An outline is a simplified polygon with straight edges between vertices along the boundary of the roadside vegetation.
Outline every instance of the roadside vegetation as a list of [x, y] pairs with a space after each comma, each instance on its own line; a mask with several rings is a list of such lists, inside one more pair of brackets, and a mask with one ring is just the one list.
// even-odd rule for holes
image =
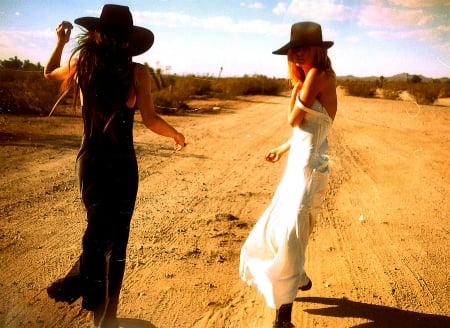
[[[257, 95], [287, 95], [290, 87], [287, 79], [271, 78], [261, 75], [245, 75], [241, 77], [223, 77], [170, 74], [159, 68], [154, 68], [145, 63], [152, 77], [153, 99], [158, 112], [162, 114], [175, 114], [180, 115], [190, 111], [189, 102], [198, 99], [211, 99], [224, 100], [237, 99], [242, 96]], [[28, 114], [45, 116], [49, 114], [61, 94], [59, 87], [59, 83], [47, 80], [43, 77], [43, 67], [40, 63], [36, 64], [15, 57], [0, 61], [0, 114]], [[392, 99], [401, 99], [402, 94], [406, 92], [419, 104], [432, 104], [439, 98], [450, 97], [450, 79], [425, 79], [416, 75], [404, 75], [407, 77], [362, 79], [350, 77], [338, 79], [338, 85], [344, 88], [348, 95], [360, 97], [378, 97]], [[70, 92], [58, 105], [67, 108], [72, 108], [73, 98]], [[56, 115], [62, 111], [56, 110]]]
[[417, 104], [430, 105], [434, 104], [437, 99], [450, 97], [450, 79], [427, 79], [417, 75], [402, 74], [391, 78], [386, 78], [382, 76], [379, 78], [366, 79], [344, 78], [339, 79], [338, 84], [343, 87], [350, 96], [373, 98], [377, 97], [385, 99], [397, 100], [406, 98], [416, 102]]
[[[188, 75], [184, 76], [173, 74], [163, 74], [162, 69], [155, 69], [146, 64], [152, 77], [152, 95], [157, 111], [163, 114], [182, 114], [190, 110], [188, 102], [195, 99], [214, 99], [222, 100], [235, 99], [240, 96], [257, 95], [278, 95], [288, 91], [287, 79], [271, 78], [261, 75], [257, 75], [238, 77], [221, 77]], [[0, 114], [29, 114], [48, 115], [61, 94], [59, 87], [60, 83], [47, 80], [43, 77], [43, 67], [40, 63], [32, 64], [28, 61], [23, 61], [15, 57], [7, 60], [0, 60]], [[61, 100], [60, 106], [69, 107], [74, 101], [71, 92]], [[55, 114], [61, 111], [56, 110]]]

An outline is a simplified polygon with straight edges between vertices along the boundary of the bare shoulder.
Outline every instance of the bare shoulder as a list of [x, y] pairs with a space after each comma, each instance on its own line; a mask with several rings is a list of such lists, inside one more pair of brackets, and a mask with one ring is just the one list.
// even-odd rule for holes
[[145, 89], [149, 88], [150, 82], [150, 75], [148, 70], [146, 66], [142, 64], [138, 63], [134, 63], [134, 81], [135, 85], [137, 88], [142, 87]]
[[311, 86], [311, 88], [317, 91], [317, 98], [321, 104], [325, 107], [330, 117], [334, 119], [337, 109], [337, 105], [336, 84], [334, 75], [328, 73], [322, 70], [316, 68], [312, 68], [308, 73], [307, 79], [309, 79], [309, 83]]
[[69, 61], [69, 65], [71, 66], [75, 66], [77, 65], [79, 60], [78, 57], [72, 57]]
[[310, 69], [306, 77], [306, 79], [311, 80], [308, 82], [324, 86], [331, 82], [331, 76], [324, 71], [314, 67]]
[[145, 66], [142, 64], [138, 63], [134, 63], [134, 73], [136, 77], [141, 77], [148, 73], [146, 66]]

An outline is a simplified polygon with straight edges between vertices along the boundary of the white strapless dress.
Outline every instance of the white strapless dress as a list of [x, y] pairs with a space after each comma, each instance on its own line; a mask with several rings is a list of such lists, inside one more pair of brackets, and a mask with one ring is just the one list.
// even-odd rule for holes
[[308, 240], [325, 195], [327, 187], [329, 172], [327, 151], [328, 147], [327, 137], [332, 125], [332, 120], [323, 106], [316, 100], [309, 109], [297, 101], [297, 106], [301, 107], [306, 113], [301, 126], [293, 128], [293, 132], [287, 165], [284, 173], [271, 202], [250, 233], [241, 250], [239, 271], [242, 279], [250, 285], [255, 285], [264, 296], [268, 306], [277, 309], [283, 304], [293, 303], [299, 287], [307, 284], [309, 279], [304, 270], [305, 252]]

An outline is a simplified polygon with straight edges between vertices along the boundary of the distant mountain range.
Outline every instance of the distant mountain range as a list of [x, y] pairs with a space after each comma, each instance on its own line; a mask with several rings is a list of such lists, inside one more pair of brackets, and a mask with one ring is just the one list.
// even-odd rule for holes
[[[383, 76], [386, 81], [406, 81], [410, 79], [414, 76], [416, 76], [420, 77], [421, 81], [424, 82], [440, 81], [445, 83], [445, 82], [449, 83], [450, 82], [450, 78], [446, 77], [438, 78], [432, 78], [426, 77], [422, 75], [416, 74], [401, 73], [390, 77], [384, 76]], [[343, 80], [357, 80], [370, 81], [374, 81], [378, 80], [381, 76], [358, 77], [351, 75], [346, 75], [344, 76], [338, 76], [338, 79]]]

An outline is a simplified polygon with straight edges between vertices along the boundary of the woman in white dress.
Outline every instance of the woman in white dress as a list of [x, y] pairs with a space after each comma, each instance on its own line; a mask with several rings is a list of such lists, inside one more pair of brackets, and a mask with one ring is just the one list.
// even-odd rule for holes
[[312, 283], [304, 270], [305, 254], [307, 243], [317, 215], [325, 196], [329, 173], [327, 152], [328, 146], [327, 137], [337, 110], [336, 77], [326, 50], [334, 44], [330, 41], [322, 41], [321, 25], [311, 22], [301, 22], [292, 25], [290, 42], [272, 53], [282, 55], [287, 55], [289, 76], [294, 85], [288, 109], [288, 121], [293, 131], [291, 138], [283, 144], [270, 150], [266, 156], [266, 160], [275, 163], [289, 150], [287, 166], [271, 203], [257, 222], [241, 249], [240, 266], [240, 277], [250, 285], [255, 285], [264, 296], [268, 306], [277, 310], [274, 327], [293, 327], [291, 320], [292, 306], [298, 290], [310, 290]]

